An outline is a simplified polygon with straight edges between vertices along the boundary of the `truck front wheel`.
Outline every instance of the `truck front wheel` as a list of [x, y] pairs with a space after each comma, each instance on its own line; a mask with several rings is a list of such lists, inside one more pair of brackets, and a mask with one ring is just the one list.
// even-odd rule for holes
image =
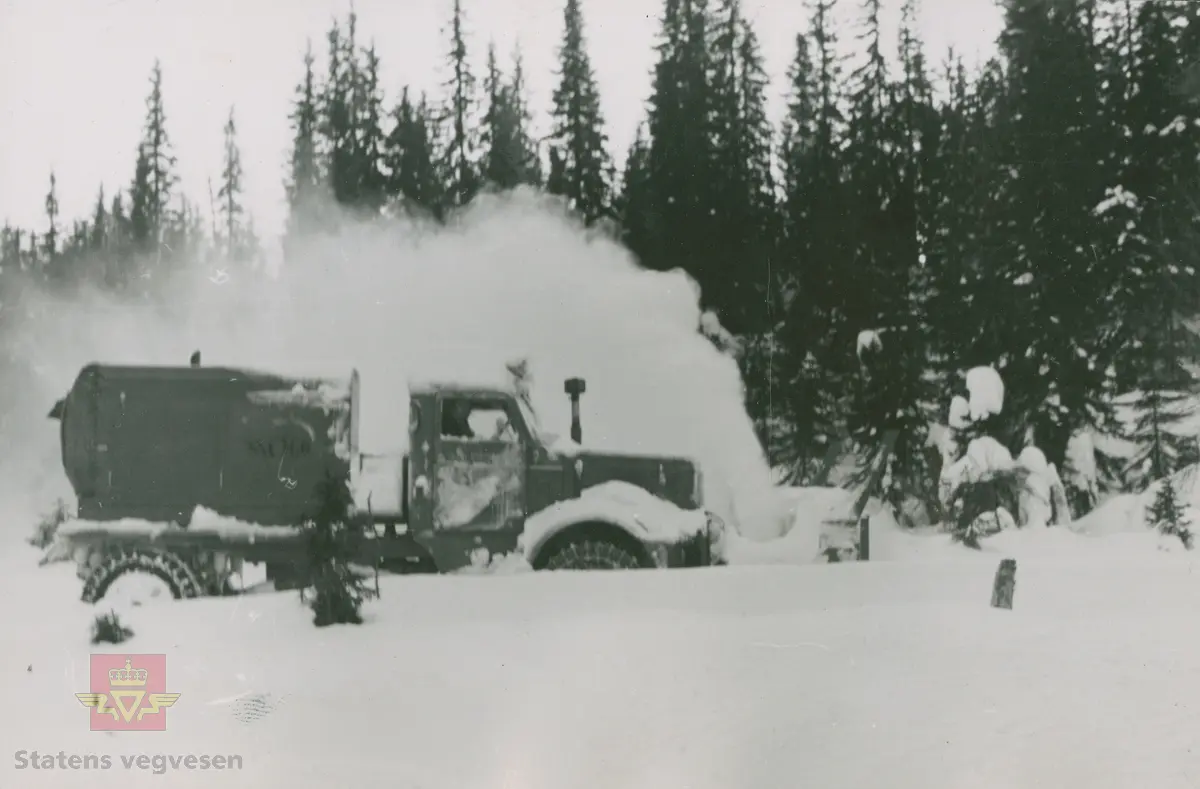
[[585, 539], [567, 543], [547, 559], [545, 570], [600, 570], [639, 569], [641, 565], [637, 558], [627, 550], [612, 543]]
[[571, 529], [553, 538], [541, 553], [534, 565], [535, 569], [556, 570], [608, 570], [639, 569], [652, 566], [652, 562], [643, 545], [624, 531], [601, 524], [590, 524]]

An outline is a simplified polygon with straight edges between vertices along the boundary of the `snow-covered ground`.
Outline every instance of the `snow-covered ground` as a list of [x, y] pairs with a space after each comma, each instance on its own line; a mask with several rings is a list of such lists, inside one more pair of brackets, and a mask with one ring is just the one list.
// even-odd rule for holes
[[[11, 634], [0, 660], [9, 712], [0, 728], [7, 764], [0, 781], [4, 787], [210, 786], [233, 787], [664, 787], [996, 787], [1193, 787], [1200, 778], [1200, 629], [1200, 578], [1192, 553], [1164, 552], [1145, 531], [1094, 537], [1055, 527], [1000, 534], [973, 553], [940, 535], [900, 535], [881, 517], [874, 528], [876, 561], [863, 564], [743, 566], [659, 572], [384, 578], [363, 626], [316, 629], [296, 593], [267, 593], [232, 599], [154, 602], [118, 611], [136, 636], [114, 651], [167, 654], [169, 691], [182, 693], [163, 733], [93, 734], [75, 693], [87, 690], [88, 626], [95, 611], [77, 600], [80, 587], [69, 564], [36, 568], [37, 551], [12, 545], [3, 553], [1, 611]], [[126, 770], [119, 756], [241, 755], [241, 771]], [[105, 771], [14, 769], [20, 752], [110, 755], [114, 767]], [[995, 564], [1005, 555], [1019, 558], [1014, 610], [989, 607]], [[821, 508], [836, 510], [836, 492], [792, 491], [800, 520]]]

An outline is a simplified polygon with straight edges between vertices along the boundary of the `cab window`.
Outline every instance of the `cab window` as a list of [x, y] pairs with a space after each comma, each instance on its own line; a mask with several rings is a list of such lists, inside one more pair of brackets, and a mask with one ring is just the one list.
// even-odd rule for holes
[[503, 403], [450, 397], [442, 400], [441, 434], [443, 438], [470, 441], [497, 441], [514, 444], [519, 442], [519, 435], [513, 426]]

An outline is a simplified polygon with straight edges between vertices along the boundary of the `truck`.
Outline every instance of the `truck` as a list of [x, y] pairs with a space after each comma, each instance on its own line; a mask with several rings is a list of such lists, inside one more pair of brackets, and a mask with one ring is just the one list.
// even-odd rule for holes
[[514, 554], [536, 571], [697, 567], [718, 563], [726, 525], [703, 505], [701, 470], [689, 459], [589, 451], [582, 446], [578, 402], [587, 385], [581, 378], [564, 382], [572, 410], [570, 441], [545, 432], [520, 381], [508, 386], [413, 381], [395, 409], [408, 407], [407, 448], [395, 455], [372, 455], [360, 450], [360, 377], [356, 370], [344, 379], [287, 376], [244, 368], [200, 366], [197, 353], [189, 366], [86, 365], [49, 416], [59, 421], [62, 465], [77, 500], [73, 519], [59, 528], [60, 543], [76, 560], [86, 602], [101, 600], [118, 577], [144, 572], [163, 580], [175, 599], [235, 593], [231, 578], [249, 564], [262, 565], [276, 589], [303, 586], [309, 560], [305, 529], [321, 506], [322, 486], [334, 479], [351, 487], [354, 499], [340, 515], [352, 536], [356, 563], [386, 573], [449, 573], [479, 567]]

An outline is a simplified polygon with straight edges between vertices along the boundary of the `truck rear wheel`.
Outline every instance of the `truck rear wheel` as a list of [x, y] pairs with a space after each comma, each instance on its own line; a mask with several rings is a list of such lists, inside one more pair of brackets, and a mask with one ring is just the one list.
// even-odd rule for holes
[[643, 566], [636, 555], [626, 548], [609, 540], [587, 537], [573, 538], [552, 549], [545, 562], [544, 570], [605, 570], [638, 569]]
[[132, 573], [145, 573], [156, 577], [165, 583], [175, 599], [198, 597], [201, 593], [201, 585], [193, 572], [181, 558], [169, 552], [131, 549], [117, 549], [106, 553], [85, 580], [82, 601], [92, 604], [102, 599], [116, 580], [122, 576]]

